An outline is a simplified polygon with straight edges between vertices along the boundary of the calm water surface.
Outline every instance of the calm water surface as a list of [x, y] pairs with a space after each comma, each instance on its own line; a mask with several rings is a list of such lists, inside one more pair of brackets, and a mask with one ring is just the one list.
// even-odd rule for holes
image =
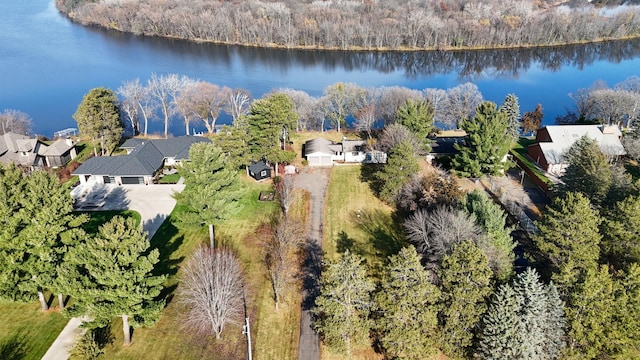
[[[393, 53], [359, 53], [273, 50], [211, 45], [133, 36], [84, 27], [72, 23], [58, 13], [52, 0], [0, 1], [0, 109], [11, 108], [26, 112], [32, 117], [34, 132], [51, 137], [55, 130], [76, 126], [72, 116], [83, 96], [91, 88], [103, 86], [116, 90], [124, 81], [139, 78], [144, 82], [154, 73], [176, 73], [222, 85], [249, 89], [256, 98], [274, 88], [287, 87], [305, 91], [315, 96], [320, 95], [326, 86], [339, 81], [356, 83], [364, 87], [402, 86], [421, 90], [427, 88], [449, 88], [468, 81], [475, 83], [486, 99], [501, 103], [507, 93], [513, 92], [520, 98], [521, 111], [531, 111], [539, 101], [543, 105], [546, 123], [552, 123], [555, 117], [574, 107], [568, 94], [601, 79], [612, 85], [634, 75], [640, 75], [640, 41], [614, 43], [547, 49], [470, 52]], [[183, 126], [177, 119], [170, 129], [176, 135], [184, 134]], [[151, 124], [152, 131], [160, 132], [162, 125], [158, 122]]]

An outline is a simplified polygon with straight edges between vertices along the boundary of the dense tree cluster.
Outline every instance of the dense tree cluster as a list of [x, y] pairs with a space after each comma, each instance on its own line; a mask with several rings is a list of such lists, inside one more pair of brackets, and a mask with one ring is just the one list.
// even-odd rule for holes
[[42, 310], [47, 310], [49, 306], [45, 298], [45, 291], [58, 294], [59, 308], [65, 309], [65, 295], [70, 295], [73, 301], [66, 311], [71, 315], [87, 315], [90, 320], [88, 326], [95, 327], [103, 326], [115, 317], [122, 317], [125, 345], [131, 341], [131, 327], [151, 326], [158, 319], [164, 303], [158, 298], [165, 277], [153, 275], [155, 265], [158, 261], [158, 251], [151, 249], [147, 236], [132, 220], [116, 217], [101, 226], [97, 234], [89, 234], [82, 227], [88, 220], [86, 216], [73, 213], [73, 199], [69, 196], [67, 188], [60, 185], [56, 176], [43, 171], [34, 171], [27, 175], [20, 169], [14, 166], [4, 167], [0, 168], [0, 223], [0, 295], [4, 301], [30, 301], [38, 297]]
[[555, 5], [550, 1], [537, 2], [526, 0], [509, 3], [496, 1], [468, 2], [459, 0], [398, 2], [394, 1], [295, 1], [191, 2], [150, 0], [119, 2], [110, 1], [56, 0], [58, 8], [77, 21], [141, 35], [161, 36], [218, 42], [266, 46], [349, 49], [433, 49], [475, 47], [515, 47], [519, 46], [563, 44], [599, 40], [605, 38], [620, 38], [638, 35], [640, 24], [634, 8], [626, 8], [620, 11], [599, 10], [587, 2], [579, 2], [576, 8]]

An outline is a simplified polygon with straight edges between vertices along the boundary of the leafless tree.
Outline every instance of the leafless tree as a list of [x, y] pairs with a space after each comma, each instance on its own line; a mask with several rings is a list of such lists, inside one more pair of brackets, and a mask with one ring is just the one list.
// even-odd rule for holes
[[179, 301], [188, 308], [184, 321], [184, 326], [189, 329], [204, 334], [215, 334], [216, 338], [220, 339], [222, 333], [226, 326], [231, 324], [236, 325], [241, 324], [243, 317], [243, 276], [240, 264], [233, 254], [227, 249], [212, 249], [203, 246], [197, 249], [182, 269], [180, 284], [178, 290]]
[[355, 118], [354, 126], [357, 131], [366, 132], [369, 139], [373, 138], [372, 137], [372, 130], [375, 124], [376, 120], [376, 107], [374, 101], [357, 110], [354, 116]]
[[129, 119], [131, 126], [134, 130], [134, 134], [140, 133], [140, 118], [141, 116], [144, 123], [144, 128], [143, 132], [146, 137], [148, 130], [148, 120], [153, 117], [157, 106], [147, 87], [143, 86], [138, 78], [134, 80], [123, 82], [123, 85], [118, 88], [117, 92], [122, 98], [121, 107]]
[[402, 142], [408, 142], [413, 148], [416, 155], [422, 154], [423, 146], [413, 133], [409, 129], [403, 125], [398, 123], [395, 123], [384, 128], [383, 132], [377, 144], [378, 149], [384, 152], [389, 152]]
[[295, 200], [294, 191], [294, 186], [295, 184], [293, 176], [290, 175], [286, 175], [281, 178], [281, 181], [277, 184], [276, 188], [276, 192], [278, 200], [283, 211], [285, 217], [288, 217], [290, 208]]
[[376, 108], [376, 117], [382, 119], [385, 125], [389, 125], [395, 122], [398, 108], [406, 103], [408, 99], [418, 100], [422, 100], [422, 95], [419, 91], [406, 88], [406, 87], [393, 86], [391, 87], [382, 87], [377, 89], [376, 92], [379, 93], [378, 100], [378, 104]]
[[477, 243], [483, 234], [481, 229], [476, 223], [474, 217], [460, 210], [448, 207], [440, 207], [431, 212], [421, 209], [417, 211], [404, 222], [404, 227], [406, 231], [408, 240], [415, 244], [417, 248], [426, 258], [429, 264], [437, 264], [444, 255], [448, 254], [452, 246], [457, 243], [467, 240]]
[[201, 83], [193, 79], [185, 78], [181, 85], [181, 89], [174, 99], [176, 112], [182, 117], [185, 125], [185, 134], [190, 136], [190, 125], [192, 121], [199, 117], [198, 108], [198, 103], [194, 102], [199, 94], [199, 90], [198, 85]]
[[0, 134], [4, 134], [7, 132], [11, 132], [19, 134], [26, 135], [30, 133], [31, 129], [31, 119], [29, 115], [23, 112], [13, 109], [4, 109], [0, 114]]
[[425, 97], [432, 105], [434, 109], [434, 122], [439, 123], [445, 123], [444, 119], [446, 115], [445, 108], [446, 110], [447, 91], [442, 89], [432, 88], [428, 88], [424, 90]]
[[415, 176], [406, 184], [402, 188], [397, 198], [397, 208], [406, 212], [414, 212], [420, 209], [431, 211], [439, 207], [446, 206], [456, 206], [459, 201], [464, 195], [457, 182], [448, 172], [439, 168], [436, 168], [421, 177]]
[[175, 74], [160, 75], [153, 73], [148, 81], [147, 87], [148, 87], [150, 95], [153, 96], [158, 103], [161, 109], [164, 121], [164, 134], [165, 138], [168, 138], [168, 129], [171, 119], [176, 111], [175, 100], [180, 91], [183, 89], [186, 77]]
[[299, 117], [297, 121], [297, 131], [310, 130], [310, 125], [314, 125], [317, 121], [318, 116], [317, 111], [317, 99], [305, 92], [288, 88], [274, 90], [275, 92], [279, 92], [288, 96], [294, 103], [296, 112], [298, 113]]
[[193, 99], [198, 109], [199, 116], [204, 123], [207, 130], [210, 134], [215, 132], [215, 128], [216, 122], [222, 110], [229, 107], [229, 102], [233, 92], [231, 89], [225, 86], [221, 87], [217, 85], [206, 82], [199, 82], [195, 94], [193, 94]]
[[326, 116], [333, 122], [339, 133], [347, 117], [354, 114], [356, 110], [365, 105], [369, 95], [367, 90], [355, 84], [349, 83], [342, 83], [340, 82], [326, 87], [324, 91], [325, 100], [324, 105], [326, 106], [325, 111]]
[[474, 115], [477, 107], [483, 100], [482, 95], [475, 84], [469, 83], [465, 83], [447, 90], [447, 97], [445, 102], [444, 100], [442, 117], [439, 121], [456, 129], [461, 120], [468, 118]]
[[276, 311], [284, 294], [295, 286], [295, 277], [298, 263], [296, 256], [298, 248], [303, 244], [304, 230], [299, 220], [288, 217], [281, 217], [276, 221], [273, 236], [266, 238], [263, 244], [265, 251], [265, 263], [269, 280], [271, 282], [275, 305]]
[[237, 126], [237, 122], [241, 115], [246, 114], [249, 108], [252, 99], [251, 94], [248, 90], [240, 89], [234, 89], [229, 95], [229, 100], [226, 104], [225, 111], [231, 115], [233, 120], [233, 124]]

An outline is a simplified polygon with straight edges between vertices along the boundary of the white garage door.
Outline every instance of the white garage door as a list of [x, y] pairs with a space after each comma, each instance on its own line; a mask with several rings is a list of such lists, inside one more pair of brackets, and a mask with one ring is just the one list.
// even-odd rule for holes
[[314, 155], [312, 156], [308, 156], [307, 159], [309, 163], [310, 166], [332, 166], [332, 161], [331, 156], [327, 155]]

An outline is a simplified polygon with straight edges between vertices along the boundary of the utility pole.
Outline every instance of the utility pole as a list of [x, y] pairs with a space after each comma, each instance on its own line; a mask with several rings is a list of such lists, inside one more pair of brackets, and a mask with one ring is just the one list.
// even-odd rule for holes
[[244, 288], [243, 290], [243, 298], [245, 317], [245, 324], [243, 327], [243, 332], [247, 337], [247, 348], [248, 360], [252, 360], [252, 351], [251, 342], [250, 325], [249, 318], [247, 310], [245, 294], [244, 293]]

